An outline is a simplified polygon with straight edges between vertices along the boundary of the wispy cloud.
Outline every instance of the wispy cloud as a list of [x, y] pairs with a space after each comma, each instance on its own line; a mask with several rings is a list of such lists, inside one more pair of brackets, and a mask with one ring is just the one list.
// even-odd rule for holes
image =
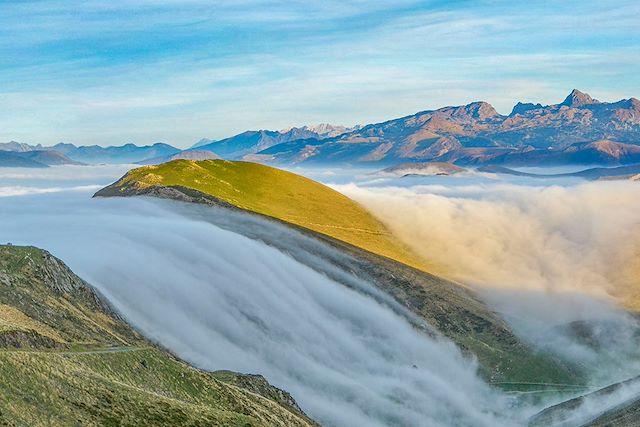
[[536, 2], [524, 6], [507, 2], [445, 2], [334, 0], [323, 2], [260, 0], [203, 2], [199, 1], [90, 1], [79, 3], [55, 0], [0, 3], [0, 99], [4, 108], [0, 118], [0, 139], [20, 139], [29, 142], [55, 143], [61, 140], [108, 144], [134, 139], [142, 143], [163, 139], [183, 147], [204, 136], [221, 137], [249, 128], [274, 128], [319, 121], [350, 123], [381, 120], [429, 108], [484, 99], [506, 113], [517, 100], [556, 102], [569, 90], [577, 86], [602, 99], [639, 96], [640, 78], [634, 71], [640, 62], [639, 5], [630, 1], [585, 4], [575, 1], [562, 3]]

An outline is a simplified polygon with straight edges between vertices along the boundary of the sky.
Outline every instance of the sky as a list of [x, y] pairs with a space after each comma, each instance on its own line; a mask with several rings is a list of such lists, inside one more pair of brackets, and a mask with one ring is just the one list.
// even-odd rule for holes
[[516, 102], [558, 103], [575, 87], [601, 100], [611, 101], [640, 95], [640, 2], [632, 0], [514, 2], [498, 0], [454, 1], [376, 0], [238, 0], [232, 1], [166, 0], [0, 1], [0, 141], [12, 140], [49, 145], [64, 141], [84, 145], [148, 144], [161, 141], [180, 147], [190, 146], [202, 137], [219, 139], [250, 129], [275, 129], [327, 122], [346, 125], [374, 123], [424, 110], [482, 100], [492, 103], [500, 113], [508, 114]]

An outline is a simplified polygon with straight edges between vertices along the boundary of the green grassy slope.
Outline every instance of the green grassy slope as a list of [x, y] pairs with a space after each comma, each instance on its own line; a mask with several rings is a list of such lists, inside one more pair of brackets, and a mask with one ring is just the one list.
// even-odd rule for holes
[[142, 194], [155, 187], [181, 187], [200, 191], [238, 208], [268, 216], [318, 232], [361, 248], [419, 268], [426, 268], [415, 255], [392, 236], [390, 232], [375, 218], [356, 202], [336, 191], [319, 183], [296, 174], [256, 163], [219, 160], [195, 161], [179, 160], [156, 166], [141, 167], [130, 171], [117, 182], [96, 193], [97, 196], [111, 196], [134, 192]]
[[266, 426], [307, 426], [315, 424], [302, 413], [288, 394], [271, 386], [261, 377], [228, 372], [208, 373], [193, 368], [152, 345], [123, 322], [86, 283], [73, 274], [64, 264], [46, 252], [32, 247], [0, 246], [0, 425], [21, 426], [165, 426], [185, 425]]
[[[428, 269], [393, 239], [380, 223], [353, 201], [325, 186], [297, 175], [269, 167], [247, 162], [213, 161], [194, 162], [176, 161], [164, 165], [134, 169], [117, 182], [99, 191], [95, 196], [116, 196], [153, 195], [187, 201], [210, 203], [210, 199], [203, 198], [203, 193], [234, 207], [272, 217], [301, 227], [304, 232], [326, 242], [339, 252], [337, 256], [329, 255], [327, 260], [342, 271], [348, 271], [378, 287], [453, 341], [464, 351], [477, 357], [481, 366], [481, 373], [490, 381], [509, 389], [532, 388], [527, 383], [536, 382], [577, 383], [580, 375], [559, 361], [538, 352], [518, 338], [504, 321], [487, 307], [472, 291], [460, 285], [428, 273]], [[269, 241], [271, 245], [288, 250], [276, 241]]]

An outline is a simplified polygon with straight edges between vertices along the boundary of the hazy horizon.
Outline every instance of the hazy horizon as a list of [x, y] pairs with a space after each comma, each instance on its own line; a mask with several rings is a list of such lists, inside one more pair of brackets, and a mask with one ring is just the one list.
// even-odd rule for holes
[[[358, 126], [363, 126], [371, 124], [376, 124], [376, 122], [358, 123], [340, 123], [336, 122], [332, 123], [322, 122], [312, 122], [282, 127], [283, 128], [253, 128], [249, 127], [236, 133], [216, 138], [210, 138], [207, 136], [203, 136], [184, 145], [176, 144], [170, 141], [161, 139], [142, 143], [129, 139], [101, 144], [99, 143], [88, 143], [65, 141], [60, 141], [46, 144], [37, 141], [29, 142], [12, 139], [0, 142], [12, 142], [25, 143], [36, 146], [39, 144], [46, 148], [54, 146], [61, 143], [79, 146], [88, 146], [115, 147], [131, 144], [139, 146], [149, 146], [160, 143], [168, 144], [180, 149], [185, 149], [190, 148], [202, 139], [220, 140], [231, 137], [241, 133], [253, 131], [285, 131], [296, 127], [299, 128], [306, 126], [312, 126], [324, 124], [329, 124], [335, 126], [343, 126], [347, 127]], [[431, 109], [425, 109], [416, 111], [409, 114], [413, 114], [425, 111], [436, 110], [440, 108], [454, 107], [459, 105], [444, 105]], [[622, 99], [605, 99], [594, 96], [599, 102], [616, 102]], [[549, 103], [548, 105], [553, 105], [561, 103], [564, 99], [563, 97], [556, 102]], [[510, 108], [508, 112], [498, 111], [498, 113], [506, 116], [511, 112]], [[386, 119], [394, 119], [402, 117], [404, 115], [395, 115]], [[481, 100], [469, 101], [469, 103], [476, 102], [487, 101]], [[515, 101], [511, 107], [515, 106], [519, 101]], [[635, 96], [628, 96], [624, 99], [633, 98]], [[591, 95], [588, 91], [580, 91]], [[581, 90], [575, 88], [571, 90]]]

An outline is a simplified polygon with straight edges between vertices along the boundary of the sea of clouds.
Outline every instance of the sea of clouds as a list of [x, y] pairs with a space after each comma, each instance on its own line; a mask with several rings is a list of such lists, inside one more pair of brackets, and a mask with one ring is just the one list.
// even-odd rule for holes
[[[636, 182], [622, 181], [589, 182], [575, 179], [560, 180], [463, 175], [458, 178], [427, 177], [406, 179], [372, 180], [361, 183], [339, 183], [333, 187], [363, 204], [440, 274], [473, 287], [493, 309], [501, 313], [520, 336], [565, 358], [587, 365], [593, 381], [605, 383], [613, 379], [622, 379], [640, 371], [637, 319], [621, 309], [621, 304], [637, 305], [640, 276], [640, 189]], [[599, 348], [575, 340], [575, 326], [588, 325]]]
[[[74, 271], [100, 290], [125, 317], [146, 335], [195, 365], [210, 370], [223, 369], [262, 374], [272, 383], [290, 392], [308, 414], [329, 425], [473, 425], [482, 426], [511, 425], [505, 401], [478, 378], [474, 361], [464, 358], [451, 342], [430, 337], [414, 329], [406, 318], [368, 295], [377, 291], [360, 282], [361, 290], [347, 288], [264, 243], [220, 228], [203, 218], [201, 208], [193, 205], [194, 215], [189, 215], [189, 207], [176, 208], [172, 202], [147, 199], [91, 199], [92, 192], [71, 182], [66, 188], [52, 187], [46, 192], [46, 181], [38, 180], [32, 191], [0, 197], [0, 234], [2, 241], [43, 247], [64, 260]], [[275, 227], [273, 233], [286, 233], [286, 228], [264, 221], [264, 227]], [[290, 231], [292, 244], [306, 237]]]
[[[122, 175], [126, 167], [62, 167], [39, 171], [0, 169], [0, 241], [41, 246], [61, 258], [77, 273], [99, 289], [134, 327], [202, 369], [227, 369], [265, 375], [270, 382], [290, 392], [306, 412], [327, 425], [517, 426], [540, 407], [512, 407], [513, 400], [485, 384], [476, 374], [476, 362], [463, 356], [448, 340], [428, 336], [411, 326], [410, 319], [363, 281], [346, 288], [322, 273], [333, 268], [309, 249], [308, 238], [282, 226], [243, 215], [167, 201], [142, 198], [93, 199], [92, 192]], [[605, 385], [640, 374], [637, 358], [636, 323], [613, 299], [634, 284], [631, 270], [637, 249], [639, 190], [631, 183], [569, 183], [558, 185], [477, 178], [373, 179], [367, 175], [355, 177], [326, 173], [324, 180], [370, 209], [404, 242], [449, 277], [474, 287], [491, 307], [504, 315], [516, 332], [534, 344], [591, 369], [591, 386]], [[580, 322], [593, 326], [597, 349], [576, 340], [567, 326]], [[268, 240], [286, 241], [290, 252], [307, 251], [296, 259], [268, 244]], [[583, 418], [604, 408], [592, 404], [582, 412]], [[261, 233], [232, 231], [250, 227]], [[622, 393], [612, 405], [630, 397]]]

